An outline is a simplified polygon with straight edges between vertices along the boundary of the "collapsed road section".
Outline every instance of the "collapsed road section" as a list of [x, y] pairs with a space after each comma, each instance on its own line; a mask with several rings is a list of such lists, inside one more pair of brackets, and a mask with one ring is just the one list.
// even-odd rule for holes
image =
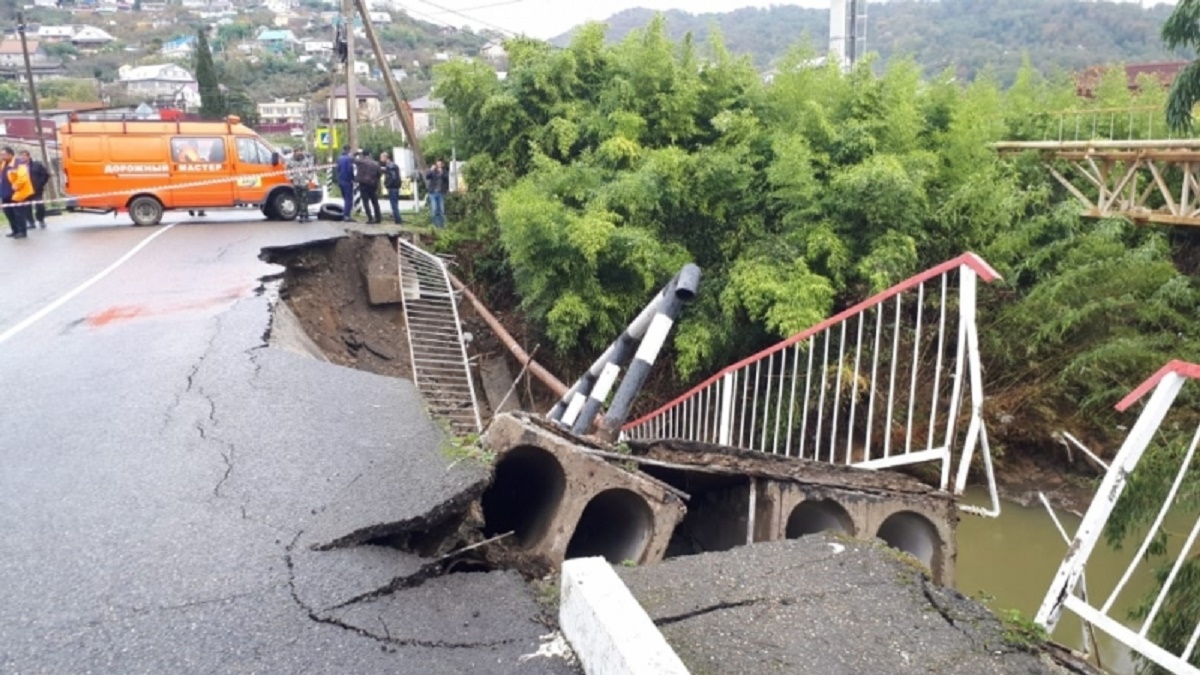
[[[709, 444], [648, 440], [615, 445], [573, 433], [538, 415], [518, 413], [492, 416], [478, 445], [448, 436], [453, 427], [442, 426], [442, 464], [450, 474], [467, 469], [472, 478], [456, 484], [420, 513], [392, 507], [400, 494], [445, 481], [414, 478], [402, 457], [326, 505], [288, 548], [293, 596], [315, 622], [338, 626], [392, 645], [480, 645], [471, 634], [409, 635], [398, 642], [385, 615], [407, 623], [423, 610], [412, 603], [457, 606], [456, 594], [476, 582], [453, 578], [466, 571], [487, 589], [546, 602], [545, 625], [554, 637], [555, 573], [567, 560], [599, 556], [613, 565], [671, 570], [741, 559], [768, 542], [815, 541], [811, 534], [840, 537], [847, 557], [861, 560], [880, 545], [847, 542], [880, 540], [920, 575], [925, 595], [944, 593], [958, 602], [970, 603], [945, 588], [954, 585], [956, 508], [954, 496], [905, 475], [770, 456]], [[331, 362], [408, 380], [413, 378], [402, 304], [405, 284], [394, 242], [384, 237], [352, 236], [264, 252], [264, 258], [287, 266], [272, 331], [272, 342]], [[723, 620], [723, 609], [794, 605], [794, 601], [727, 600], [695, 596], [698, 609], [654, 617], [661, 628]], [[855, 602], [870, 606], [878, 588], [914, 583], [899, 577], [873, 580]], [[478, 342], [496, 342], [481, 325], [469, 326]], [[357, 570], [355, 584], [336, 582], [346, 566]], [[847, 623], [842, 627], [858, 636], [878, 629]], [[753, 569], [760, 581], [777, 575], [774, 569]], [[995, 646], [984, 639], [971, 648], [986, 653]], [[918, 640], [903, 649], [917, 656], [923, 648]], [[936, 672], [954, 672], [953, 663], [930, 666]], [[769, 549], [786, 559], [792, 548]], [[997, 663], [992, 672], [1009, 672], [1008, 664]]]

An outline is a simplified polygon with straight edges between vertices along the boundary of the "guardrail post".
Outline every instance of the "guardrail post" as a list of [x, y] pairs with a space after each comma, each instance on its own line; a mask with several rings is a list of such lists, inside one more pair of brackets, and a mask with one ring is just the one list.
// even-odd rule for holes
[[719, 382], [721, 397], [721, 403], [718, 432], [718, 444], [725, 446], [732, 446], [732, 420], [734, 404], [734, 373], [726, 373]]

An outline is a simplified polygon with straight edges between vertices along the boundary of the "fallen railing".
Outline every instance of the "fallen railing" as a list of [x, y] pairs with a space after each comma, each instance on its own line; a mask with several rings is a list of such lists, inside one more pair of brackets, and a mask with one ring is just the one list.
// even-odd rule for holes
[[[1171, 485], [1131, 561], [1102, 604], [1092, 605], [1082, 585], [1088, 562], [1129, 481], [1165, 423], [1176, 424], [1167, 417], [1183, 386], [1190, 380], [1200, 379], [1200, 365], [1173, 360], [1115, 406], [1122, 412], [1150, 393], [1150, 398], [1107, 471], [1090, 506], [1072, 540], [1035, 619], [1046, 631], [1053, 631], [1066, 608], [1083, 620], [1169, 672], [1187, 675], [1200, 675], [1200, 669], [1193, 665], [1200, 636], [1200, 607], [1195, 596], [1187, 596], [1181, 578], [1184, 573], [1195, 575], [1200, 553], [1196, 546], [1200, 533], [1200, 516], [1196, 519], [1176, 557], [1166, 556], [1168, 565], [1155, 598], [1141, 618], [1141, 625], [1133, 629], [1114, 616], [1114, 605], [1135, 573], [1152, 565], [1146, 558], [1151, 551], [1166, 548], [1161, 538], [1165, 536], [1164, 521], [1181, 500], [1181, 486], [1197, 480], [1193, 463], [1200, 440], [1200, 425], [1196, 429], [1186, 450], [1177, 457], [1167, 448], [1157, 448], [1157, 472], [1168, 475], [1162, 468], [1178, 463]], [[1182, 644], [1169, 645], [1150, 634], [1157, 620], [1182, 622], [1183, 627], [1192, 626], [1189, 638]], [[1167, 603], [1176, 603], [1174, 617], [1163, 617], [1163, 609]]]

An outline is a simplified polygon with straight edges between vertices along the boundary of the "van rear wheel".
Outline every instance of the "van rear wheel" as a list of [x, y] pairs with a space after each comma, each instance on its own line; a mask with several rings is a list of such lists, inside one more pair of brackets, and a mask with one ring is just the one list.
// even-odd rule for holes
[[150, 226], [157, 225], [161, 220], [164, 211], [162, 203], [154, 197], [144, 195], [134, 198], [129, 205], [129, 213], [135, 225], [140, 226]]
[[293, 191], [287, 190], [280, 190], [271, 198], [267, 206], [268, 216], [275, 219], [289, 221], [295, 219], [299, 211], [298, 204]]

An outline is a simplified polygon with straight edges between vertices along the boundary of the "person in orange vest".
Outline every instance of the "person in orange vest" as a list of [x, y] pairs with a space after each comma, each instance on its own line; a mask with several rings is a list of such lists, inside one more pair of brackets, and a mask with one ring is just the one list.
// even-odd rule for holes
[[25, 164], [18, 162], [11, 147], [0, 148], [0, 198], [3, 202], [3, 211], [10, 225], [11, 233], [5, 236], [16, 239], [26, 238], [28, 225], [32, 217], [32, 205], [22, 203], [31, 201], [34, 191], [28, 168]]

